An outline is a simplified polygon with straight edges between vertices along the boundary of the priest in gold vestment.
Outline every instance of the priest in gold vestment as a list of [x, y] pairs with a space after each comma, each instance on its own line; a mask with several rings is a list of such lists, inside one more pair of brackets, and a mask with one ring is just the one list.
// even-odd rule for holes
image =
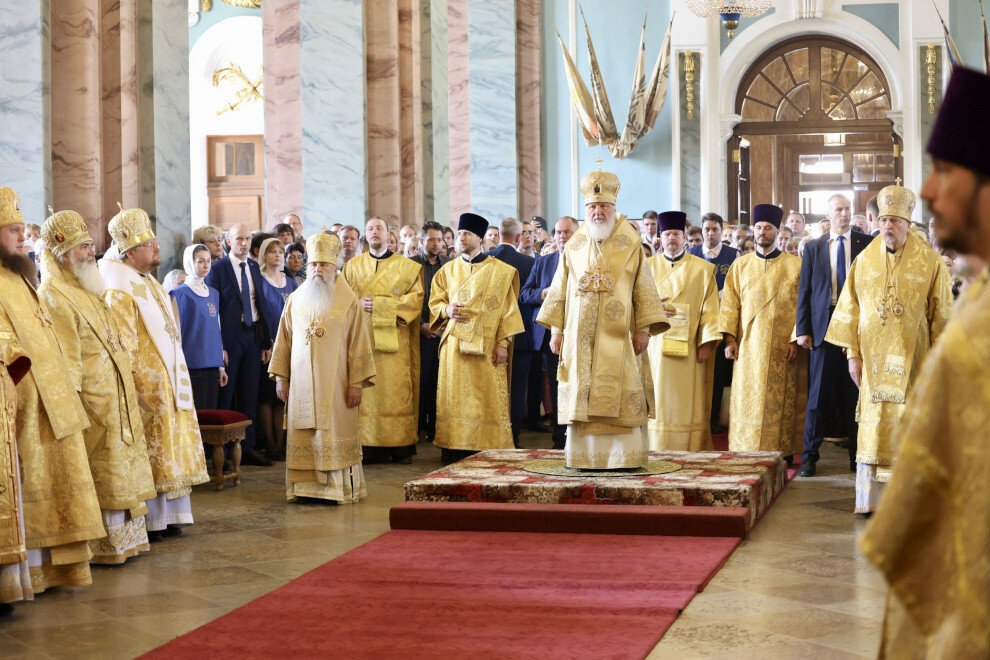
[[[986, 267], [960, 297], [950, 320], [922, 366], [907, 399], [904, 414], [895, 432], [896, 458], [886, 492], [860, 543], [865, 556], [879, 569], [889, 584], [880, 658], [990, 658], [990, 487], [990, 453], [986, 450], [990, 420], [990, 273]], [[928, 145], [933, 167], [920, 192], [932, 212], [932, 227], [939, 246], [990, 263], [990, 162], [985, 155], [990, 143], [990, 76], [957, 67], [950, 78]]]
[[647, 443], [643, 431], [653, 406], [652, 381], [645, 353], [650, 337], [670, 328], [640, 243], [641, 239], [629, 222], [617, 221], [615, 205], [620, 183], [614, 174], [600, 170], [585, 175], [580, 183], [588, 219], [565, 245], [550, 287], [536, 321], [551, 330], [550, 349], [561, 357], [558, 369], [558, 422], [568, 426], [565, 453], [567, 467], [586, 469], [613, 469], [645, 466], [647, 459]]
[[799, 405], [799, 376], [798, 349], [794, 334], [801, 263], [799, 258], [776, 249], [775, 242], [783, 211], [773, 204], [758, 204], [753, 210], [756, 251], [735, 260], [727, 273], [720, 310], [719, 328], [726, 342], [725, 354], [728, 359], [735, 360], [730, 403], [729, 447], [731, 451], [780, 451], [790, 463], [794, 454], [803, 447], [803, 406]]
[[61, 211], [48, 218], [40, 230], [45, 247], [42, 255], [42, 282], [38, 294], [50, 310], [63, 355], [63, 367], [74, 389], [79, 393], [90, 424], [83, 433], [107, 535], [104, 539], [90, 543], [94, 563], [117, 564], [149, 548], [144, 516], [147, 511], [146, 501], [156, 496], [140, 410], [137, 401], [129, 356], [121, 342], [116, 323], [103, 298], [105, 287], [95, 260], [95, 245], [81, 216], [73, 211]]
[[825, 337], [827, 341], [846, 350], [851, 376], [860, 389], [857, 410], [858, 431], [855, 513], [868, 514], [875, 510], [894, 459], [893, 434], [905, 409], [905, 402], [926, 355], [941, 333], [951, 311], [952, 298], [949, 274], [940, 256], [911, 230], [910, 217], [915, 205], [915, 194], [902, 186], [887, 186], [877, 194], [881, 240], [874, 240], [853, 262]]
[[371, 335], [376, 371], [381, 375], [374, 386], [363, 392], [360, 408], [360, 430], [364, 461], [369, 462], [395, 461], [408, 463], [415, 453], [419, 404], [419, 318], [422, 312], [424, 292], [422, 267], [418, 263], [390, 251], [387, 246], [388, 228], [381, 218], [370, 218], [365, 229], [370, 252], [357, 255], [346, 263], [341, 274], [359, 299]]
[[0, 412], [4, 416], [0, 420], [0, 616], [11, 613], [13, 602], [34, 599], [27, 559], [23, 517], [23, 506], [16, 438], [17, 385], [30, 368], [30, 361], [25, 355], [16, 355], [11, 349], [16, 343], [16, 337], [10, 332], [1, 332], [0, 337]]
[[443, 265], [433, 278], [430, 300], [431, 331], [441, 335], [440, 346], [435, 445], [441, 448], [443, 463], [451, 463], [479, 450], [513, 448], [509, 409], [509, 368], [507, 363], [512, 336], [525, 331], [517, 300], [520, 286], [518, 272], [511, 266], [481, 252], [481, 244], [488, 227], [487, 219], [472, 213], [460, 215], [455, 241], [460, 256]]
[[16, 387], [15, 433], [20, 464], [25, 539], [33, 591], [38, 594], [50, 587], [64, 585], [85, 585], [91, 583], [89, 542], [105, 535], [82, 432], [89, 424], [78, 394], [66, 379], [63, 371], [61, 350], [50, 313], [34, 289], [35, 265], [20, 252], [24, 242], [24, 224], [17, 195], [10, 188], [0, 188], [0, 338], [0, 350], [7, 365], [23, 355], [31, 359], [31, 369]]
[[663, 252], [647, 260], [670, 323], [670, 329], [650, 340], [648, 353], [653, 381], [655, 418], [648, 421], [648, 445], [651, 450], [709, 451], [713, 449], [710, 420], [714, 366], [714, 349], [721, 336], [718, 331], [719, 297], [714, 264], [686, 252], [686, 215], [678, 210], [659, 214], [658, 229]]
[[332, 233], [317, 233], [307, 241], [307, 280], [287, 299], [274, 345], [268, 373], [276, 380], [276, 393], [286, 404], [286, 495], [289, 502], [301, 496], [353, 504], [367, 495], [362, 466], [359, 408], [364, 390], [374, 385], [376, 373], [371, 341], [364, 314], [352, 289], [337, 272], [342, 264], [340, 239]]
[[121, 210], [110, 222], [108, 228], [114, 244], [98, 265], [107, 289], [105, 298], [117, 322], [121, 342], [129, 354], [157, 496], [147, 501], [146, 527], [150, 539], [181, 533], [181, 526], [194, 523], [189, 496], [192, 486], [208, 481], [204, 452], [192, 395], [191, 383], [171, 299], [150, 272], [160, 264], [160, 249], [146, 212], [140, 209]]

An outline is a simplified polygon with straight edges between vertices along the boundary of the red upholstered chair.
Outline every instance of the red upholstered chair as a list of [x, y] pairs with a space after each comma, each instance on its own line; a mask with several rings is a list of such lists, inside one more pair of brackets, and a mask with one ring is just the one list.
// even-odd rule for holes
[[[248, 417], [237, 411], [213, 409], [197, 410], [198, 420], [203, 441], [213, 446], [214, 475], [212, 479], [215, 483], [217, 491], [223, 490], [226, 481], [233, 480], [235, 486], [240, 484], [239, 470], [241, 458], [241, 442], [246, 436], [245, 428], [253, 423]], [[231, 456], [233, 465], [233, 471], [225, 474], [223, 470], [224, 456], [223, 447], [227, 444], [232, 444]]]

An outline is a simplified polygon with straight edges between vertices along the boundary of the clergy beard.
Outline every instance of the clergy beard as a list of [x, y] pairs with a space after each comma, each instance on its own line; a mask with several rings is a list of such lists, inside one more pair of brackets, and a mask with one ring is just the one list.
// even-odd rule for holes
[[4, 267], [11, 271], [20, 275], [36, 286], [38, 285], [38, 274], [37, 269], [33, 261], [26, 256], [19, 253], [13, 253], [9, 252], [2, 246], [0, 246], [0, 266]]
[[294, 293], [293, 296], [299, 298], [301, 302], [316, 312], [320, 312], [329, 311], [333, 303], [333, 284], [312, 273]]
[[602, 241], [608, 238], [614, 229], [616, 222], [616, 218], [614, 217], [602, 225], [589, 220], [585, 223], [588, 234], [594, 241]]
[[90, 262], [88, 258], [78, 262], [74, 261], [72, 263], [71, 270], [83, 288], [98, 297], [102, 298], [106, 290], [106, 286], [96, 262]]

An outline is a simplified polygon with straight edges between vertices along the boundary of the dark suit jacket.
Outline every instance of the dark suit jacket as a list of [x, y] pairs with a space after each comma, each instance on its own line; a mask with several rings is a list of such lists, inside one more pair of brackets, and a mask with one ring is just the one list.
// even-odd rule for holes
[[[829, 323], [832, 292], [832, 281], [828, 242], [830, 233], [807, 243], [803, 254], [798, 299], [796, 331], [797, 336], [808, 335], [813, 336], [813, 344], [816, 348], [823, 342]], [[850, 264], [874, 238], [857, 232], [849, 232]]]
[[[513, 246], [506, 244], [501, 244], [490, 250], [487, 254], [514, 267], [519, 275], [520, 286], [528, 279], [535, 262], [534, 257], [519, 253]], [[525, 333], [515, 336], [514, 351], [531, 351], [535, 349], [532, 343], [532, 329], [533, 309], [528, 305], [524, 305], [520, 299], [520, 312], [524, 321]]]
[[536, 317], [541, 309], [542, 303], [541, 294], [544, 288], [548, 288], [551, 284], [559, 262], [559, 252], [551, 252], [537, 260], [528, 278], [522, 287], [520, 294], [520, 305], [526, 304], [533, 311], [529, 318], [524, 317], [524, 321], [530, 324], [531, 330], [530, 332], [535, 350], [541, 350], [547, 330], [541, 325], [535, 322]]
[[[219, 311], [222, 339], [225, 346], [231, 346], [238, 340], [243, 316], [241, 293], [231, 260], [227, 255], [213, 263], [204, 281], [219, 292], [220, 306]], [[274, 314], [273, 310], [269, 310], [261, 293], [263, 284], [260, 268], [255, 261], [248, 259], [248, 269], [252, 279], [255, 295], [255, 305], [258, 309], [259, 317], [255, 322], [262, 321], [256, 327], [260, 345], [263, 350], [272, 348], [272, 339], [269, 335], [267, 317]]]
[[717, 287], [720, 292], [723, 289], [726, 276], [732, 263], [738, 256], [738, 251], [734, 248], [723, 244], [718, 257], [713, 261], [709, 261], [705, 255], [704, 249], [703, 245], [690, 248], [688, 252], [715, 265], [716, 271], [715, 275], [716, 277]]

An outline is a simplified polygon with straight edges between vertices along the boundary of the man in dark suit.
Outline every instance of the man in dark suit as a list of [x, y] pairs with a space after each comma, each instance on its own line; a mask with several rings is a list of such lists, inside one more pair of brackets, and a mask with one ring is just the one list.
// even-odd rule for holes
[[419, 409], [419, 432], [425, 435], [427, 441], [433, 442], [435, 434], [439, 360], [440, 334], [430, 331], [430, 315], [429, 302], [433, 277], [449, 259], [439, 255], [443, 244], [443, 227], [435, 221], [426, 221], [421, 231], [422, 247], [420, 254], [410, 259], [423, 266], [424, 288], [424, 299], [421, 319], [420, 340], [420, 386]]
[[873, 237], [878, 236], [880, 231], [879, 212], [876, 194], [867, 202], [866, 209], [867, 224], [869, 229], [869, 234]]
[[[515, 446], [519, 448], [519, 434], [526, 411], [527, 394], [530, 366], [534, 349], [532, 341], [532, 309], [520, 301], [520, 310], [524, 323], [525, 331], [514, 338], [513, 342], [511, 387], [510, 392], [510, 418]], [[519, 220], [509, 217], [502, 220], [500, 234], [500, 244], [488, 252], [489, 255], [515, 268], [519, 275], [520, 286], [527, 280], [535, 262], [534, 257], [521, 254], [518, 250], [523, 225]]]
[[[540, 310], [542, 303], [551, 284], [558, 265], [560, 253], [569, 239], [579, 227], [577, 220], [569, 216], [562, 216], [554, 226], [554, 240], [556, 250], [541, 257], [535, 264], [520, 293], [520, 305], [525, 304], [531, 312], [530, 316], [523, 317], [532, 340], [532, 345], [544, 362], [549, 383], [551, 404], [556, 414], [558, 386], [557, 377], [558, 357], [550, 349], [550, 333], [542, 326], [534, 321]], [[553, 449], [564, 449], [566, 440], [566, 427], [560, 424], [555, 414], [552, 425]]]
[[[205, 279], [206, 284], [218, 290], [220, 302], [219, 313], [223, 345], [228, 357], [227, 371], [229, 383], [220, 390], [220, 406], [225, 409], [236, 410], [256, 422], [261, 365], [270, 359], [272, 343], [266, 321], [266, 313], [271, 313], [265, 307], [262, 292], [262, 277], [258, 264], [249, 258], [251, 234], [246, 225], [237, 223], [227, 231], [229, 254], [215, 262]], [[272, 461], [258, 452], [255, 445], [255, 423], [246, 429], [246, 437], [242, 443], [243, 463], [250, 465], [273, 465]]]
[[[690, 254], [702, 258], [715, 265], [715, 275], [720, 297], [729, 268], [738, 255], [737, 250], [721, 242], [723, 223], [722, 217], [715, 213], [708, 213], [701, 217], [702, 245], [688, 249]], [[713, 383], [711, 421], [711, 429], [713, 433], [724, 431], [719, 422], [724, 390], [731, 385], [733, 363], [725, 357], [724, 342], [720, 342], [719, 346], [715, 348], [715, 361]]]
[[836, 194], [829, 198], [827, 217], [830, 223], [829, 233], [807, 243], [803, 254], [798, 301], [796, 329], [799, 345], [809, 350], [809, 389], [805, 421], [804, 448], [799, 476], [806, 477], [814, 476], [820, 447], [825, 437], [848, 438], [850, 468], [855, 469], [858, 426], [855, 417], [858, 390], [849, 374], [847, 359], [842, 349], [823, 340], [853, 259], [874, 239], [866, 234], [850, 231], [851, 211], [850, 201], [844, 195]]

